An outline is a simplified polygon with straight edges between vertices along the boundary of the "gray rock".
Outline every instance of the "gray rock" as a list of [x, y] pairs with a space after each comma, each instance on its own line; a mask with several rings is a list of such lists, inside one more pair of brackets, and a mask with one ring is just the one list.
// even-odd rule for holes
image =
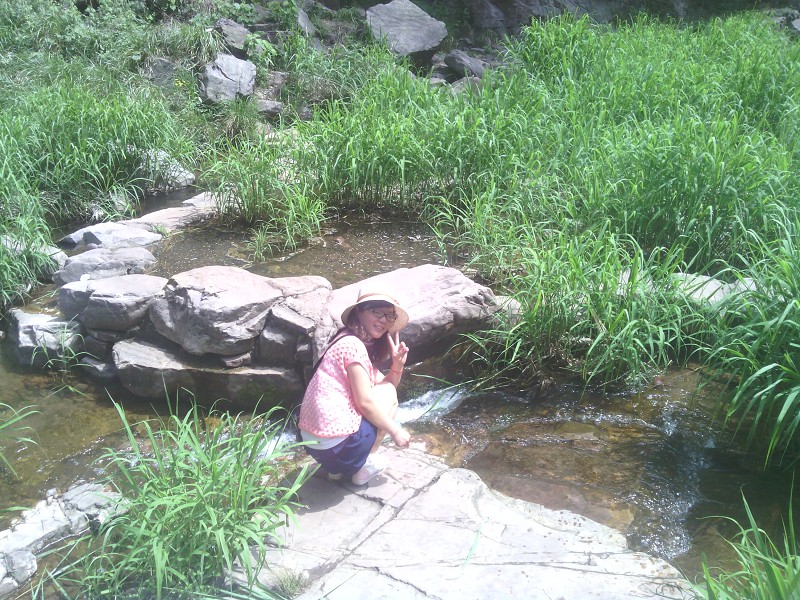
[[262, 98], [257, 98], [254, 102], [259, 113], [270, 119], [276, 119], [285, 113], [285, 106], [283, 102]]
[[281, 328], [268, 323], [263, 330], [259, 337], [258, 348], [259, 364], [293, 365], [295, 361], [295, 351], [297, 344], [297, 333], [291, 333]]
[[37, 572], [37, 560], [34, 554], [27, 550], [18, 550], [7, 554], [5, 558], [8, 573], [18, 584], [22, 584], [32, 577]]
[[312, 333], [316, 327], [316, 322], [309, 318], [302, 316], [288, 307], [278, 304], [270, 309], [269, 320], [278, 326], [290, 331], [304, 335]]
[[473, 76], [479, 78], [483, 77], [485, 70], [485, 65], [478, 59], [470, 56], [460, 50], [453, 50], [445, 56], [444, 63], [461, 77]]
[[445, 24], [431, 17], [409, 0], [393, 0], [386, 4], [380, 4], [367, 10], [366, 17], [368, 26], [375, 39], [385, 39], [389, 47], [394, 54], [401, 57], [407, 56], [419, 65], [429, 61], [447, 35]]
[[191, 226], [200, 224], [212, 218], [216, 213], [215, 206], [208, 207], [188, 205], [168, 208], [153, 212], [134, 219], [120, 221], [121, 224], [143, 228], [150, 231], [163, 231], [170, 233]]
[[111, 249], [143, 246], [157, 242], [163, 239], [161, 235], [136, 228], [117, 223], [100, 223], [83, 228], [64, 237], [58, 242], [61, 247], [74, 248], [90, 245], [101, 246], [106, 249]]
[[163, 295], [152, 302], [150, 309], [150, 319], [159, 333], [183, 347], [187, 352], [197, 355], [211, 353], [231, 356], [241, 354], [250, 350], [263, 329], [269, 309], [282, 296], [281, 290], [271, 283], [270, 279], [256, 275], [237, 267], [210, 266], [191, 270], [174, 276], [166, 284]]
[[195, 182], [195, 175], [163, 150], [151, 150], [142, 154], [142, 165], [146, 178], [152, 180], [154, 191], [169, 191], [182, 189], [191, 185]]
[[457, 95], [468, 91], [475, 94], [479, 94], [482, 81], [479, 77], [464, 77], [451, 84], [451, 92]]
[[214, 30], [220, 33], [226, 46], [233, 54], [242, 59], [246, 58], [246, 46], [247, 38], [250, 34], [250, 31], [242, 25], [230, 19], [225, 18], [221, 18], [214, 24]]
[[80, 323], [40, 313], [29, 313], [19, 309], [12, 309], [10, 315], [9, 338], [14, 347], [17, 358], [21, 365], [42, 368], [51, 360], [61, 360], [68, 359], [83, 350], [82, 328]]
[[403, 268], [334, 290], [321, 318], [321, 322], [314, 334], [314, 352], [315, 360], [327, 341], [341, 325], [340, 316], [343, 309], [354, 302], [361, 287], [378, 288], [390, 290], [409, 313], [410, 322], [400, 333], [400, 339], [406, 341], [411, 350], [411, 361], [432, 355], [445, 344], [459, 334], [477, 330], [489, 322], [492, 315], [500, 309], [491, 289], [473, 282], [457, 269], [434, 265], [423, 265], [410, 269]]
[[86, 328], [116, 331], [124, 331], [140, 323], [145, 319], [151, 300], [161, 293], [167, 282], [166, 278], [140, 274], [134, 274], [91, 281], [77, 281], [69, 283], [60, 288], [58, 301], [59, 309], [68, 319], [78, 319]]
[[111, 382], [116, 380], [117, 376], [116, 368], [113, 362], [101, 360], [92, 356], [82, 356], [80, 363], [80, 368], [91, 377], [98, 380], [106, 382]]
[[[125, 247], [112, 249], [100, 248], [89, 250], [77, 255], [70, 257], [62, 269], [56, 272], [53, 277], [54, 283], [62, 285], [83, 280], [98, 280], [106, 278], [137, 274], [142, 274], [155, 263], [155, 257], [147, 249], [136, 247]], [[133, 230], [136, 228], [127, 228]]]
[[24, 511], [20, 519], [12, 525], [11, 529], [0, 533], [0, 554], [10, 555], [15, 552], [24, 551], [38, 553], [51, 543], [65, 537], [70, 531], [70, 524], [59, 503], [54, 498], [36, 503], [35, 508]]
[[622, 533], [570, 512], [548, 510], [542, 506], [510, 498], [488, 488], [475, 473], [462, 469], [448, 469], [441, 460], [425, 454], [418, 447], [400, 451], [386, 445], [378, 451], [389, 466], [367, 486], [356, 487], [312, 477], [298, 492], [299, 501], [307, 507], [277, 533], [279, 547], [268, 550], [267, 567], [257, 577], [262, 584], [273, 587], [283, 571], [314, 574], [309, 587], [296, 597], [300, 600], [370, 600], [376, 598], [428, 599], [433, 598], [523, 598], [533, 600], [551, 600], [560, 598], [632, 600], [646, 598], [681, 600], [693, 597], [690, 583], [665, 561], [629, 549]]
[[[13, 578], [9, 576], [5, 577], [0, 577], [0, 598], [3, 598], [11, 594], [18, 589], [19, 586]], [[0, 569], [0, 574], [2, 573], [2, 569]]]
[[205, 210], [210, 211], [216, 211], [216, 199], [213, 193], [207, 192], [203, 192], [182, 202], [183, 205]]
[[308, 15], [303, 8], [299, 7], [297, 9], [297, 22], [301, 32], [307, 37], [314, 37], [316, 34], [316, 29], [310, 19]]
[[203, 75], [200, 81], [200, 92], [203, 99], [210, 102], [222, 102], [231, 101], [241, 96], [249, 96], [253, 93], [255, 81], [256, 67], [252, 62], [239, 59], [232, 55], [226, 54], [219, 54], [215, 60], [207, 64]]
[[237, 404], [252, 406], [262, 400], [270, 406], [297, 401], [302, 397], [303, 385], [294, 369], [263, 366], [250, 366], [233, 369], [218, 368], [213, 361], [163, 349], [148, 343], [136, 341], [121, 341], [114, 346], [113, 356], [121, 384], [135, 395], [152, 398], [164, 398], [165, 393], [173, 394], [181, 390], [189, 392], [200, 402], [213, 402], [219, 399], [226, 399]]
[[[67, 255], [63, 250], [46, 244], [45, 246], [30, 248], [33, 252], [37, 252], [46, 255], [50, 260], [48, 265], [44, 266], [41, 272], [36, 275], [45, 279], [50, 279], [55, 271], [62, 268], [67, 260]], [[0, 244], [17, 256], [28, 249], [21, 241], [7, 234], [0, 235]]]
[[161, 57], [155, 57], [148, 60], [143, 70], [143, 75], [155, 85], [166, 90], [171, 90], [174, 88], [176, 75], [176, 66], [171, 60]]

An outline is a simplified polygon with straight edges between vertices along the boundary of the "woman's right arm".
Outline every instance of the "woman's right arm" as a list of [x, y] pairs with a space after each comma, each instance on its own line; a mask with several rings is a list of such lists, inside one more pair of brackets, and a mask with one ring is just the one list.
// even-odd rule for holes
[[375, 403], [372, 397], [372, 387], [369, 376], [365, 368], [359, 363], [351, 363], [347, 368], [348, 379], [352, 390], [355, 403], [362, 416], [379, 429], [385, 430], [391, 437], [393, 442], [399, 447], [408, 447], [411, 435], [396, 422]]

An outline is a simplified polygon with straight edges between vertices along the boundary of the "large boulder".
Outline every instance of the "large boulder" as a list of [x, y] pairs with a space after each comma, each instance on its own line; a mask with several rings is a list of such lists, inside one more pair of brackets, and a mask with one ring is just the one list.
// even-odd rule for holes
[[100, 248], [87, 251], [69, 258], [62, 269], [58, 270], [53, 276], [54, 284], [63, 285], [74, 281], [87, 280], [97, 280], [105, 278], [133, 274], [141, 274], [155, 263], [155, 257], [146, 249], [138, 247], [112, 249]]
[[148, 275], [135, 274], [90, 281], [77, 281], [69, 283], [59, 289], [58, 305], [60, 310], [66, 318], [79, 320], [86, 328], [116, 331], [124, 331], [139, 324], [145, 319], [151, 300], [162, 291], [167, 282], [165, 278]]
[[431, 17], [409, 0], [393, 0], [387, 4], [380, 4], [367, 10], [366, 17], [368, 26], [375, 39], [385, 39], [391, 51], [397, 56], [408, 57], [417, 64], [426, 64], [439, 48], [447, 35], [447, 30], [445, 24]]
[[314, 334], [314, 357], [318, 356], [327, 341], [341, 325], [340, 316], [343, 309], [354, 302], [360, 289], [364, 287], [390, 290], [409, 313], [410, 323], [401, 331], [400, 338], [410, 346], [412, 361], [434, 355], [459, 334], [474, 331], [489, 323], [492, 315], [500, 309], [492, 290], [473, 281], [456, 269], [428, 264], [409, 269], [403, 268], [334, 290]]
[[263, 366], [245, 366], [232, 369], [227, 369], [216, 366], [211, 359], [189, 355], [177, 349], [168, 349], [143, 341], [129, 340], [116, 343], [112, 351], [114, 364], [121, 384], [135, 395], [151, 398], [164, 398], [165, 394], [190, 393], [199, 401], [209, 403], [224, 399], [236, 404], [252, 405], [261, 401], [271, 406], [296, 402], [302, 397], [303, 385], [299, 376], [293, 368]]
[[94, 248], [102, 247], [108, 249], [145, 246], [162, 240], [162, 235], [155, 233], [118, 223], [109, 222], [92, 225], [78, 230], [64, 237], [58, 242], [60, 246], [72, 249], [85, 247]]
[[231, 101], [241, 96], [246, 97], [253, 93], [255, 83], [256, 67], [252, 62], [239, 59], [229, 54], [219, 54], [214, 61], [207, 64], [203, 75], [200, 81], [200, 87], [201, 97], [208, 102], [222, 102]]
[[210, 353], [231, 356], [248, 352], [263, 329], [269, 310], [275, 302], [283, 296], [281, 289], [272, 283], [270, 279], [256, 275], [237, 267], [209, 266], [195, 269], [175, 275], [166, 284], [163, 295], [153, 301], [150, 311], [150, 317], [157, 331], [166, 338], [178, 344], [191, 354], [199, 355]]

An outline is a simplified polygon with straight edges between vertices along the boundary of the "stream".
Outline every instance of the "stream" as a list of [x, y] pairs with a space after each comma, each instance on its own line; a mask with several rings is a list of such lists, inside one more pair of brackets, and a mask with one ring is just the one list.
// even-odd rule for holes
[[[451, 466], [472, 469], [491, 487], [510, 496], [578, 513], [624, 532], [631, 547], [669, 560], [692, 579], [700, 573], [703, 553], [716, 565], [730, 565], [732, 556], [721, 535], [731, 536], [738, 530], [732, 522], [712, 517], [725, 516], [744, 521], [743, 493], [763, 529], [778, 533], [790, 501], [792, 473], [764, 471], [759, 459], [730, 444], [714, 418], [714, 399], [696, 397], [698, 373], [691, 369], [674, 370], [657, 379], [650, 388], [637, 392], [595, 395], [566, 380], [526, 393], [476, 393], [457, 388], [435, 389], [429, 365], [413, 365], [401, 389], [401, 420], [407, 422], [415, 437]], [[0, 509], [33, 506], [51, 488], [67, 489], [73, 482], [102, 476], [98, 459], [106, 447], [124, 444], [121, 427], [112, 399], [125, 407], [130, 422], [166, 413], [167, 405], [136, 398], [121, 389], [105, 387], [81, 376], [33, 372], [18, 365], [8, 342], [0, 343], [0, 402], [18, 408], [33, 406], [38, 412], [25, 421], [34, 442], [14, 442], [0, 434], [0, 451], [8, 458], [18, 475], [0, 471]], [[319, 241], [299, 252], [279, 255], [263, 262], [250, 263], [242, 231], [216, 226], [171, 235], [154, 253], [159, 261], [155, 274], [165, 276], [208, 264], [235, 265], [265, 276], [322, 275], [336, 288], [385, 271], [428, 263], [442, 263], [441, 249], [424, 224], [389, 222], [376, 213], [349, 217], [327, 224]], [[148, 211], [175, 205], [187, 197], [186, 192], [149, 203]], [[458, 375], [445, 373], [435, 365], [436, 375]], [[1, 520], [4, 528], [12, 510]]]

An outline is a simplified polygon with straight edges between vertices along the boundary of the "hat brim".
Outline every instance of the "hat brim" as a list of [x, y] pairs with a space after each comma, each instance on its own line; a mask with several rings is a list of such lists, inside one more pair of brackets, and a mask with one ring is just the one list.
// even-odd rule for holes
[[395, 322], [390, 324], [387, 332], [392, 333], [397, 332], [404, 328], [409, 322], [409, 318], [408, 314], [402, 306], [393, 298], [385, 294], [373, 293], [364, 293], [359, 295], [357, 302], [343, 310], [341, 317], [342, 324], [346, 325], [349, 317], [352, 311], [356, 306], [369, 302], [377, 302], [375, 301], [385, 302], [393, 305], [398, 318]]

